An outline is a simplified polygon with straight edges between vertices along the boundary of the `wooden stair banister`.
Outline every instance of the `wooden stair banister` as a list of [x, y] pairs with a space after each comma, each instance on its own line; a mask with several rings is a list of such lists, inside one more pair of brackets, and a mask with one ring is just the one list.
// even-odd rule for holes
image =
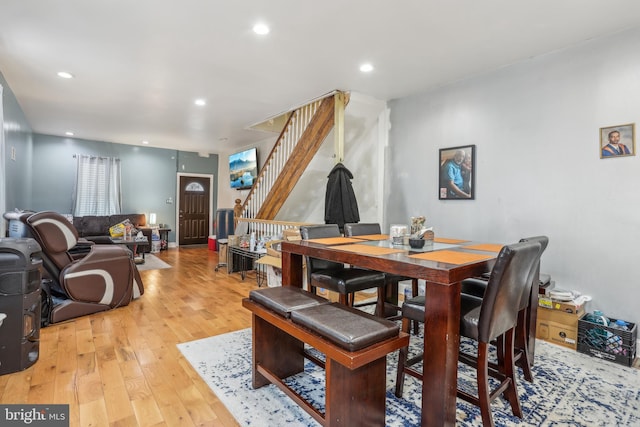
[[[290, 114], [284, 127], [277, 141], [266, 160], [249, 194], [244, 202], [242, 211], [245, 217], [252, 217], [258, 219], [273, 220], [285, 202], [307, 167], [319, 149], [335, 123], [335, 93], [319, 101], [319, 105], [295, 145], [277, 177], [273, 178], [268, 169], [284, 139], [285, 133], [289, 131], [293, 114]], [[267, 175], [273, 182], [266, 195], [257, 210], [249, 208], [249, 204], [254, 197], [254, 193], [261, 185], [265, 184]], [[345, 104], [348, 103], [349, 95], [345, 93]]]
[[264, 219], [274, 219], [277, 214], [285, 202], [305, 170], [319, 149], [326, 137], [333, 127], [334, 121], [334, 106], [333, 97], [324, 100], [289, 158], [285, 167], [276, 180], [258, 213], [255, 218]]

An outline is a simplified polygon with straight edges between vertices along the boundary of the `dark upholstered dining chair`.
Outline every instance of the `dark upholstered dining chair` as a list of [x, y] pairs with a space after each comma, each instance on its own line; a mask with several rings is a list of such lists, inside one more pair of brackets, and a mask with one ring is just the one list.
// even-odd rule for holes
[[52, 282], [51, 291], [56, 298], [51, 314], [51, 322], [54, 323], [97, 312], [128, 305], [131, 300], [139, 297], [144, 293], [144, 288], [130, 251], [125, 247], [118, 245], [89, 245], [89, 253], [78, 259], [68, 252], [78, 243], [78, 235], [76, 230], [66, 218], [58, 213], [45, 211], [28, 216], [26, 222], [33, 237], [42, 248], [43, 266]]
[[[490, 406], [491, 401], [504, 394], [511, 406], [514, 415], [523, 418], [517, 391], [514, 358], [514, 340], [521, 297], [527, 294], [531, 285], [530, 277], [540, 254], [540, 244], [536, 242], [521, 242], [515, 244], [504, 246], [498, 255], [489, 279], [483, 298], [462, 294], [461, 301], [460, 335], [477, 341], [477, 354], [460, 353], [458, 360], [476, 368], [478, 392], [477, 397], [459, 388], [457, 394], [460, 398], [480, 407], [483, 425], [494, 426]], [[423, 359], [421, 354], [408, 359], [408, 347], [400, 349], [395, 395], [401, 398], [405, 373], [424, 381], [422, 373], [411, 366]], [[425, 321], [425, 298], [420, 296], [404, 302], [402, 312], [402, 330], [408, 332], [410, 320], [417, 321]], [[504, 357], [498, 359], [498, 366], [492, 366], [489, 362], [489, 353], [490, 343], [497, 340], [504, 344]], [[498, 378], [499, 385], [491, 391], [488, 377]]]
[[[343, 264], [316, 258], [306, 257], [307, 267], [307, 279], [311, 293], [316, 293], [316, 288], [323, 288], [338, 293], [340, 303], [349, 306], [355, 306], [355, 293], [361, 291], [373, 288], [383, 288], [385, 284], [385, 275], [379, 272], [347, 266]], [[306, 226], [300, 226], [302, 240], [336, 237], [342, 236], [338, 227], [335, 223], [326, 225]], [[378, 291], [378, 297], [375, 303], [377, 313], [381, 310], [381, 306], [384, 302], [381, 298], [382, 293]], [[361, 306], [369, 303], [362, 303]]]
[[[400, 306], [392, 306], [387, 302], [394, 294], [397, 298], [398, 288], [398, 282], [408, 280], [412, 280], [412, 297], [418, 296], [418, 279], [385, 273], [385, 287], [379, 290], [383, 293], [382, 297], [385, 302], [383, 306], [384, 311], [376, 314], [381, 317], [386, 317], [391, 319], [395, 318], [399, 318], [398, 314], [400, 310]], [[345, 236], [352, 237], [382, 234], [380, 223], [347, 223], [344, 227]], [[416, 327], [415, 333], [418, 332]]]
[[[533, 382], [533, 373], [531, 369], [533, 367], [534, 361], [536, 314], [538, 303], [538, 299], [540, 268], [540, 258], [548, 245], [549, 239], [545, 236], [536, 236], [521, 239], [520, 242], [536, 242], [540, 244], [540, 252], [537, 263], [531, 273], [531, 286], [528, 294], [523, 296], [520, 302], [517, 328], [515, 334], [515, 362], [523, 371], [524, 376], [527, 381]], [[470, 278], [462, 281], [461, 288], [461, 293], [482, 298], [487, 287], [488, 279], [482, 278]], [[498, 356], [501, 357], [501, 348], [499, 345], [498, 350]]]

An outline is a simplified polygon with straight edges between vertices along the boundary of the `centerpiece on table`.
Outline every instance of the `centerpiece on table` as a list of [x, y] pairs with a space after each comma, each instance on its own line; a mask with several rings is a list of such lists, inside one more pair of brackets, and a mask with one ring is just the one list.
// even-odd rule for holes
[[426, 217], [424, 216], [419, 216], [415, 217], [411, 217], [411, 222], [409, 244], [412, 248], [416, 248], [416, 249], [424, 247], [426, 243], [433, 244], [434, 235], [432, 227], [427, 228], [425, 227]]

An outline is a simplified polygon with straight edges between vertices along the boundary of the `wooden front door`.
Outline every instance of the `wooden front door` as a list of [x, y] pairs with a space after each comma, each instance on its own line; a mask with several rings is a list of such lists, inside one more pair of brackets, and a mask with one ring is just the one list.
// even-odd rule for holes
[[209, 177], [189, 176], [180, 176], [179, 213], [178, 223], [179, 231], [179, 245], [207, 244], [209, 233], [210, 201], [210, 191], [211, 181]]

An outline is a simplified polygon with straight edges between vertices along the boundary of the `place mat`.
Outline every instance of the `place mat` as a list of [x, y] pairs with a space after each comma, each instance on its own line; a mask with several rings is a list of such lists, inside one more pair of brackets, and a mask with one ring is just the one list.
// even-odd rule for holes
[[444, 250], [440, 251], [429, 252], [409, 256], [410, 258], [414, 258], [431, 261], [442, 262], [450, 264], [462, 264], [494, 258], [492, 255], [486, 255], [454, 251]]
[[306, 241], [316, 243], [324, 245], [336, 245], [348, 243], [354, 243], [361, 242], [363, 239], [344, 237], [332, 237], [328, 238], [324, 238], [310, 239]]
[[362, 235], [354, 236], [360, 239], [372, 241], [384, 240], [388, 240], [389, 239], [389, 235], [383, 234], [375, 234], [371, 235]]
[[446, 238], [436, 237], [435, 239], [434, 237], [434, 242], [439, 243], [447, 243], [454, 244], [466, 242], [469, 240], [456, 239]]
[[402, 249], [389, 248], [376, 246], [372, 246], [363, 244], [352, 244], [350, 245], [346, 245], [334, 248], [343, 251], [347, 251], [356, 253], [360, 254], [371, 255], [386, 255], [394, 253], [406, 252]]
[[473, 245], [463, 246], [464, 249], [495, 252], [500, 252], [502, 248], [505, 245], [499, 244], [475, 244]]

